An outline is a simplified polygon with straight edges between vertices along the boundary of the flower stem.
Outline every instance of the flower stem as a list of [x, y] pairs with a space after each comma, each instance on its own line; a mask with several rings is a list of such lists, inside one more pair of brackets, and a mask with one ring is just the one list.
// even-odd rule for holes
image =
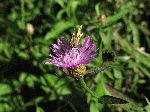
[[83, 88], [88, 92], [94, 97], [98, 99], [98, 98], [94, 92], [87, 86], [84, 80], [84, 78], [80, 78], [79, 80]]
[[24, 19], [24, 12], [25, 14], [24, 7], [24, 0], [21, 0], [21, 10], [22, 22], [24, 23], [25, 22]]

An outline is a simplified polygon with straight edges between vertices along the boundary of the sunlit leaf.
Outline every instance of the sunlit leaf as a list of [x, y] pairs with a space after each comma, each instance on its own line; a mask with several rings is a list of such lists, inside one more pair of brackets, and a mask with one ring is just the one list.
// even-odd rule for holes
[[3, 95], [10, 94], [12, 92], [12, 88], [8, 85], [4, 83], [0, 83], [0, 96]]
[[36, 112], [45, 112], [41, 107], [37, 107], [36, 110]]

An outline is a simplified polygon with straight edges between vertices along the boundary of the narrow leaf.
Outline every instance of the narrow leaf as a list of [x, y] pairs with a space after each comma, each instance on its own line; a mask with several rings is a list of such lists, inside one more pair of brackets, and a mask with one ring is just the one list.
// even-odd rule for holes
[[36, 110], [36, 112], [45, 112], [41, 107], [37, 107]]
[[101, 97], [100, 96], [99, 103], [106, 104], [124, 104], [128, 103], [128, 102], [122, 99], [111, 96], [107, 95], [105, 95]]
[[108, 91], [109, 91], [112, 96], [122, 99], [131, 103], [135, 103], [132, 99], [128, 98], [129, 97], [125, 95], [117, 90], [107, 83], [105, 83], [105, 86]]
[[92, 74], [96, 74], [105, 70], [109, 69], [111, 67], [107, 66], [102, 66], [104, 67], [95, 67], [86, 71], [87, 72], [83, 75]]
[[150, 101], [146, 98], [148, 97], [145, 97], [147, 104], [150, 105]]

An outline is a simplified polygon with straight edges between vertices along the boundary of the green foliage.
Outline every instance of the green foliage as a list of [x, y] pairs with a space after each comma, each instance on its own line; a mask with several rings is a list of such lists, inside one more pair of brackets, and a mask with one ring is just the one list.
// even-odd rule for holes
[[147, 103], [147, 107], [146, 105], [145, 108], [147, 111], [148, 112], [150, 111], [150, 104], [149, 100], [145, 97]]
[[[62, 70], [57, 68], [52, 65], [45, 65], [45, 61], [50, 51], [49, 46], [61, 36], [63, 36], [69, 40], [72, 34], [78, 26], [82, 25], [84, 35], [91, 35], [96, 44], [99, 49], [93, 62], [87, 65], [88, 68], [93, 70], [92, 74], [84, 76], [88, 86], [100, 97], [104, 95], [111, 95], [105, 89], [104, 85], [107, 81], [115, 88], [131, 96], [139, 104], [146, 107], [144, 108], [149, 112], [149, 100], [146, 106], [144, 96], [150, 99], [150, 86], [149, 82], [150, 76], [150, 38], [149, 23], [150, 15], [149, 11], [150, 7], [150, 2], [147, 0], [99, 0], [30, 0], [5, 0], [0, 2], [0, 60], [0, 112], [52, 112], [50, 111], [59, 112], [65, 111], [70, 112], [116, 112], [118, 108], [113, 106], [98, 103], [91, 95], [83, 90], [78, 80], [70, 78], [62, 78], [63, 74]], [[113, 61], [103, 60], [102, 55], [105, 51], [115, 52], [116, 56]], [[95, 70], [104, 70], [102, 73], [96, 73]], [[108, 69], [102, 68], [109, 65]], [[91, 69], [94, 67], [98, 67], [96, 69]]]
[[36, 108], [36, 112], [45, 112], [42, 108], [38, 107]]
[[0, 83], [0, 88], [1, 86], [0, 91], [0, 96], [7, 94], [10, 94], [12, 91], [10, 86], [9, 88], [9, 85], [2, 83]]

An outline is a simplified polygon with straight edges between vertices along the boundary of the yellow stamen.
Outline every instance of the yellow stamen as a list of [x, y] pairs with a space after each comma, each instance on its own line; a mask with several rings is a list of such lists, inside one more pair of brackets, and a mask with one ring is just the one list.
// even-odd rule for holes
[[70, 43], [72, 47], [73, 47], [77, 46], [80, 39], [83, 34], [81, 30], [82, 30], [82, 25], [81, 25], [78, 30], [77, 34], [73, 33], [72, 38]]
[[86, 71], [86, 67], [83, 65], [79, 65], [81, 66], [76, 67], [78, 68], [68, 69], [68, 75], [72, 76], [70, 77], [78, 78], [78, 79], [84, 76], [84, 74]]

